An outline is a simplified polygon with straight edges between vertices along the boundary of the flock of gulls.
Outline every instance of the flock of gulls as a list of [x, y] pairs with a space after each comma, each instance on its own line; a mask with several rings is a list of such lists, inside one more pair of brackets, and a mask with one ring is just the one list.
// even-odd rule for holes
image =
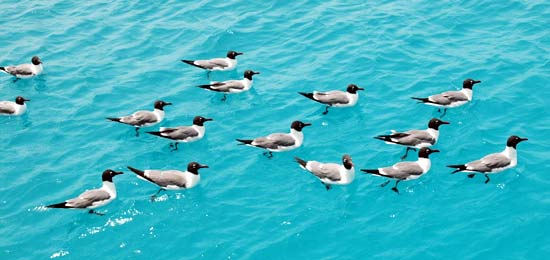
[[[397, 145], [407, 148], [400, 161], [390, 166], [360, 170], [365, 173], [389, 179], [380, 186], [384, 187], [392, 180], [396, 180], [392, 190], [399, 194], [398, 185], [401, 181], [414, 180], [427, 173], [431, 166], [430, 155], [441, 151], [430, 148], [438, 142], [439, 128], [450, 123], [434, 117], [428, 123], [428, 128], [424, 130], [412, 130], [401, 132], [392, 131], [390, 134], [373, 137], [389, 144]], [[477, 173], [482, 174], [486, 177], [485, 184], [490, 181], [489, 175], [517, 166], [517, 144], [528, 139], [512, 135], [507, 140], [505, 149], [501, 152], [489, 154], [480, 159], [466, 163], [446, 166], [455, 169], [452, 173], [467, 172], [470, 179]], [[131, 166], [126, 167], [142, 179], [157, 185], [160, 189], [151, 197], [152, 201], [161, 191], [170, 190], [190, 189], [198, 184], [200, 180], [199, 170], [209, 166], [190, 161], [186, 171], [172, 170], [138, 169]], [[274, 152], [283, 152], [292, 150], [301, 146], [304, 138], [303, 129], [313, 124], [297, 120], [291, 123], [289, 133], [273, 133], [262, 137], [237, 139], [238, 144], [263, 149], [265, 157], [272, 158]], [[350, 155], [342, 155], [342, 164], [326, 163], [294, 157], [299, 166], [313, 175], [329, 190], [332, 185], [346, 185], [352, 183], [355, 177], [354, 164]], [[113, 177], [123, 173], [108, 169], [102, 173], [102, 188], [87, 190], [77, 197], [46, 207], [53, 208], [88, 209], [90, 213], [103, 215], [93, 209], [107, 204], [117, 197]], [[170, 140], [171, 151], [177, 150], [180, 142], [186, 143], [201, 140], [205, 134], [205, 123], [214, 119], [196, 116], [190, 126], [161, 127], [156, 131], [149, 131], [145, 133]], [[428, 105], [438, 107], [442, 117], [446, 114], [447, 109], [462, 106], [472, 100], [474, 85], [482, 82], [478, 80], [465, 79], [461, 91], [448, 91], [426, 97], [411, 97], [419, 102]], [[302, 96], [326, 106], [323, 114], [327, 114], [330, 107], [352, 107], [358, 102], [359, 92], [365, 89], [349, 83], [345, 91], [335, 90], [325, 92], [315, 91], [311, 93], [299, 92]], [[154, 126], [162, 122], [165, 116], [164, 108], [172, 104], [158, 99], [154, 104], [153, 111], [138, 111], [130, 115], [118, 117], [107, 117], [108, 120], [134, 127], [137, 137], [141, 128]], [[261, 73], [246, 69], [242, 80], [230, 80], [197, 86], [203, 89], [223, 94], [222, 102], [226, 100], [226, 94], [240, 93], [249, 90], [253, 83], [253, 76]], [[237, 57], [244, 53], [229, 50], [226, 57], [206, 60], [182, 60], [182, 62], [208, 71], [208, 79], [211, 71], [226, 71], [235, 69], [237, 65]], [[42, 62], [39, 57], [33, 56], [30, 64], [0, 67], [0, 70], [15, 77], [14, 82], [23, 78], [29, 78], [39, 75], [43, 70]], [[9, 116], [20, 116], [26, 112], [28, 99], [18, 96], [14, 101], [0, 101], [0, 115]], [[418, 152], [418, 160], [404, 162], [410, 150]]]

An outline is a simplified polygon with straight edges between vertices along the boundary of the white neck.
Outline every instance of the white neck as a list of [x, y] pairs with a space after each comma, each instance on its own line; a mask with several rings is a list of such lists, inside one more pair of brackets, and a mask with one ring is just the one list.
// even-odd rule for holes
[[24, 113], [25, 113], [25, 112], [27, 108], [26, 104], [25, 103], [22, 105], [15, 103], [15, 111], [13, 115], [20, 115]]
[[359, 95], [358, 94], [358, 93], [353, 94], [348, 92], [346, 92], [346, 94], [348, 98], [350, 101], [350, 103], [348, 105], [352, 106], [356, 104], [358, 100]]
[[117, 195], [115, 186], [113, 182], [105, 181], [103, 181], [102, 189], [109, 193], [112, 197], [112, 198], [116, 198]]
[[346, 169], [345, 166], [342, 165], [342, 167], [340, 171], [342, 177], [340, 182], [344, 184], [348, 184], [352, 182], [354, 180], [355, 174], [354, 167], [353, 167], [350, 169]]
[[254, 81], [247, 78], [244, 78], [242, 81], [243, 85], [244, 83], [244, 89], [242, 90], [249, 90], [251, 87], [253, 82]]
[[301, 146], [303, 142], [303, 133], [300, 131], [294, 130], [296, 129], [291, 129], [290, 132], [290, 134], [295, 140], [296, 141], [295, 146]]
[[158, 121], [159, 122], [163, 120], [165, 115], [165, 112], [162, 110], [155, 108], [153, 112], [157, 117]]
[[192, 127], [199, 133], [198, 137], [201, 138], [204, 136], [205, 132], [205, 126], [203, 125], [204, 126], [193, 125]]
[[471, 101], [473, 96], [473, 92], [472, 90], [467, 88], [464, 88], [460, 91], [465, 95], [466, 95], [469, 101]]
[[426, 131], [437, 141], [438, 140], [439, 132], [438, 130], [430, 128], [429, 127]]
[[421, 157], [419, 158], [418, 158], [417, 162], [423, 170], [423, 173], [425, 173], [429, 171], [431, 166], [431, 162], [429, 158], [425, 158]]
[[190, 172], [186, 171], [185, 173], [186, 183], [185, 185], [187, 190], [188, 189], [194, 187], [200, 180], [200, 175], [198, 174], [194, 174]]
[[500, 153], [509, 158], [510, 158], [511, 162], [510, 167], [513, 167], [517, 165], [517, 151], [516, 149], [512, 147], [506, 146], [506, 147], [503, 152]]

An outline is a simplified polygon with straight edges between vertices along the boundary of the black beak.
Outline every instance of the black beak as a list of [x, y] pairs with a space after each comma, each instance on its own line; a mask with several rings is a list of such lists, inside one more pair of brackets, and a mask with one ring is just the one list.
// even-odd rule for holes
[[445, 121], [441, 121], [440, 125], [441, 124], [450, 124], [450, 122]]
[[302, 124], [305, 125], [303, 127], [309, 126], [313, 125], [310, 123], [306, 123]]
[[169, 102], [165, 102], [164, 104], [165, 106], [167, 105], [171, 105], [173, 104]]
[[212, 121], [215, 119], [211, 118], [206, 118], [204, 119], [205, 123], [207, 121]]
[[29, 99], [22, 99], [25, 101], [32, 101]]
[[252, 72], [253, 75], [258, 74], [260, 74], [260, 72]]
[[207, 165], [200, 165], [197, 167], [202, 168], [209, 168], [209, 166]]
[[241, 55], [245, 54], [241, 52], [236, 52], [235, 56]]
[[113, 171], [114, 173], [114, 175], [119, 175], [125, 173], [123, 172], [119, 172]]
[[529, 140], [527, 139], [529, 138], [519, 138], [520, 142], [525, 141]]
[[441, 152], [438, 150], [431, 150], [432, 153]]
[[480, 83], [482, 82], [478, 80], [474, 80], [473, 83], [474, 84]]
[[357, 90], [364, 90], [364, 88], [362, 88], [358, 87]]

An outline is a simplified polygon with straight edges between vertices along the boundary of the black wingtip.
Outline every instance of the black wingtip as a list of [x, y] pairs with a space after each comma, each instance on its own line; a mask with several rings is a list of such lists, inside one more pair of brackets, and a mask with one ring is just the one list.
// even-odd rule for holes
[[203, 67], [195, 64], [193, 60], [180, 60], [185, 63], [193, 66], [196, 67], [203, 69], [206, 69]]
[[61, 202], [63, 203], [59, 203], [46, 206], [46, 208], [71, 208], [66, 205], [66, 202]]
[[360, 170], [366, 173], [378, 175], [380, 175], [380, 173], [378, 169], [362, 169]]
[[211, 85], [201, 85], [197, 86], [197, 87], [205, 89], [210, 89], [211, 91]]
[[411, 99], [416, 100], [418, 100], [420, 104], [421, 103], [425, 103], [429, 102], [429, 99], [427, 98], [421, 98], [415, 97], [411, 97]]
[[137, 174], [141, 176], [145, 175], [144, 174], [144, 171], [134, 168], [130, 166], [127, 166], [128, 169]]
[[313, 96], [313, 93], [299, 92], [298, 93], [310, 99], [315, 100]]
[[6, 71], [5, 68], [6, 67], [0, 67], [0, 70], [5, 71]]
[[162, 133], [158, 131], [148, 131], [150, 132], [145, 132], [152, 135], [164, 137], [160, 134]]
[[447, 165], [447, 167], [451, 168], [455, 168], [456, 170], [450, 173], [453, 174], [466, 170], [466, 166], [464, 165]]
[[235, 140], [242, 143], [239, 145], [252, 145], [250, 144], [254, 141], [253, 140], [237, 139]]
[[116, 122], [120, 122], [120, 118], [105, 118], [108, 120]]
[[307, 164], [307, 163], [306, 161], [301, 159], [297, 157], [294, 157], [295, 161], [303, 167], [305, 168]]
[[379, 136], [373, 137], [374, 139], [383, 140], [381, 141], [391, 142], [390, 136], [386, 135], [381, 135]]

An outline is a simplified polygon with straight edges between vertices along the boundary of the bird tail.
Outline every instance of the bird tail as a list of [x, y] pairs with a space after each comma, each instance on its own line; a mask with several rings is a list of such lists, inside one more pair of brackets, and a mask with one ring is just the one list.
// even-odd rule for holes
[[360, 170], [366, 173], [380, 176], [383, 176], [378, 169], [362, 169]]
[[238, 145], [251, 145], [253, 141], [254, 140], [239, 139], [235, 139], [239, 142], [242, 142]]
[[122, 122], [120, 120], [122, 119], [119, 118], [105, 118], [111, 121], [118, 122]]
[[427, 98], [421, 98], [415, 97], [411, 97], [411, 99], [418, 100], [420, 104], [421, 103], [430, 103], [429, 99]]
[[183, 62], [190, 65], [200, 68], [204, 69], [203, 67], [195, 64], [193, 60], [180, 60]]
[[61, 202], [63, 203], [59, 203], [46, 206], [48, 208], [72, 208], [68, 206], [67, 207], [67, 202]]
[[305, 169], [307, 164], [307, 162], [297, 157], [294, 157], [295, 161], [303, 168]]
[[457, 169], [450, 174], [452, 174], [466, 170], [466, 165], [448, 165], [446, 166], [450, 168], [454, 168]]

